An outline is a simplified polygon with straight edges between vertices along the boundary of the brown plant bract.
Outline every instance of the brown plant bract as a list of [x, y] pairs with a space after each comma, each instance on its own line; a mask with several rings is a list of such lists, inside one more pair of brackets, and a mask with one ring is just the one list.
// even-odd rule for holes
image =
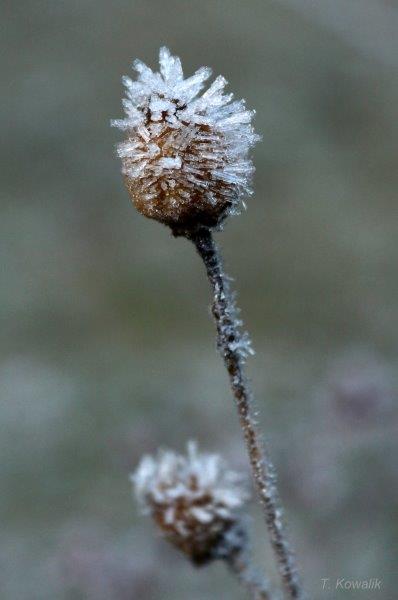
[[[124, 176], [126, 188], [137, 210], [146, 217], [157, 220], [169, 226], [176, 232], [204, 227], [217, 227], [226, 216], [233, 202], [231, 191], [231, 185], [213, 177], [212, 172], [225, 166], [226, 158], [222, 135], [212, 131], [208, 125], [196, 124], [194, 133], [188, 123], [183, 123], [191, 139], [185, 147], [179, 148], [178, 156], [181, 160], [181, 167], [164, 172], [153, 181], [152, 172], [160, 158], [175, 158], [180, 132], [168, 126], [164, 119], [164, 127], [157, 137], [151, 136], [150, 142], [142, 141], [142, 152], [146, 151], [146, 143], [156, 144], [160, 148], [161, 156], [157, 155], [148, 161], [147, 175], [143, 177]], [[136, 164], [130, 157], [122, 158], [125, 172]], [[154, 185], [157, 194], [151, 199], [146, 198], [145, 193], [149, 185]], [[194, 188], [189, 180], [189, 170], [195, 169], [196, 184]], [[136, 142], [137, 132], [128, 132], [128, 139]], [[213, 201], [209, 201], [208, 194], [203, 191], [211, 192]], [[148, 108], [147, 120], [149, 125], [151, 116]]]
[[[213, 560], [218, 557], [217, 552], [218, 547], [223, 544], [224, 537], [226, 533], [235, 523], [235, 519], [226, 519], [219, 517], [215, 517], [210, 524], [206, 522], [202, 522], [194, 517], [191, 512], [192, 502], [188, 503], [186, 498], [180, 498], [176, 503], [175, 507], [176, 511], [176, 522], [167, 522], [165, 518], [165, 512], [162, 506], [155, 508], [152, 515], [154, 520], [164, 534], [167, 540], [184, 552], [191, 561], [198, 566], [203, 565]], [[176, 526], [177, 522], [184, 522], [186, 532], [183, 536]], [[208, 502], [211, 498], [198, 500], [195, 505], [199, 507]]]

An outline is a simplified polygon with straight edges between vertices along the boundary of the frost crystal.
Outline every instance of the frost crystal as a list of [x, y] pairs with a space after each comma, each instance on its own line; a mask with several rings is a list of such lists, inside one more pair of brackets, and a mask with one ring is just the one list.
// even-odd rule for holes
[[113, 120], [111, 124], [125, 131], [127, 139], [118, 145], [118, 154], [122, 161], [122, 169], [128, 191], [138, 210], [145, 215], [165, 223], [178, 230], [201, 226], [216, 226], [229, 214], [238, 211], [242, 197], [251, 193], [250, 180], [254, 169], [248, 154], [250, 149], [259, 138], [253, 131], [251, 123], [254, 112], [246, 109], [244, 100], [233, 101], [233, 94], [224, 94], [226, 80], [219, 75], [206, 91], [200, 95], [206, 80], [211, 76], [211, 69], [202, 66], [193, 76], [184, 79], [180, 59], [171, 55], [168, 49], [163, 47], [160, 51], [160, 72], [154, 72], [138, 59], [132, 64], [138, 75], [136, 82], [125, 76], [123, 82], [128, 93], [123, 103], [126, 116], [123, 120]]
[[[219, 455], [199, 453], [195, 443], [190, 442], [187, 447], [187, 455], [183, 456], [170, 451], [160, 451], [156, 457], [144, 456], [131, 478], [137, 499], [145, 512], [151, 515], [167, 539], [188, 555], [190, 559], [199, 564], [216, 558], [225, 557], [228, 553], [239, 550], [235, 545], [243, 543], [244, 536], [241, 525], [240, 510], [248, 500], [249, 496], [240, 476], [227, 468]], [[235, 540], [233, 545], [230, 540]]]

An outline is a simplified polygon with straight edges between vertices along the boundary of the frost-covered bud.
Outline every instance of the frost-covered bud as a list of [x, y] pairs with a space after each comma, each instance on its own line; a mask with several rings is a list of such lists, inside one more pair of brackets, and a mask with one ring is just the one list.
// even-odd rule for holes
[[179, 548], [196, 564], [203, 564], [214, 559], [221, 558], [225, 559], [234, 554], [242, 551], [246, 539], [245, 528], [242, 524], [241, 509], [250, 497], [240, 475], [228, 469], [219, 455], [199, 453], [195, 443], [189, 442], [187, 448], [187, 456], [179, 455], [171, 451], [159, 451], [156, 457], [144, 456], [135, 472], [131, 477], [137, 499], [145, 512], [150, 514], [166, 539]]
[[225, 79], [219, 75], [204, 93], [200, 93], [211, 73], [209, 68], [203, 67], [190, 77], [184, 80], [180, 59], [171, 55], [168, 49], [163, 47], [160, 51], [160, 72], [154, 72], [141, 61], [136, 60], [132, 66], [139, 73], [136, 81], [123, 77], [128, 94], [123, 103], [126, 116], [124, 120], [113, 120], [112, 124], [126, 132], [126, 140], [118, 145], [117, 152], [122, 161], [122, 169], [128, 191], [136, 207], [142, 214], [171, 226], [174, 231], [182, 231], [203, 226], [216, 227], [227, 215], [238, 211], [242, 198], [251, 193], [250, 184], [253, 166], [248, 154], [251, 147], [259, 138], [253, 131], [251, 123], [254, 112], [247, 110], [243, 100], [233, 101], [233, 94], [224, 94]]

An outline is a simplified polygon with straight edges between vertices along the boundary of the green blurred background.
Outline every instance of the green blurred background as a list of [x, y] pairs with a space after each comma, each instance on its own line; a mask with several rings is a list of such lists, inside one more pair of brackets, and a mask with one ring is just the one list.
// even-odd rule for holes
[[[227, 77], [232, 91], [257, 111], [256, 128], [264, 137], [255, 152], [255, 194], [242, 216], [230, 220], [218, 236], [257, 354], [248, 364], [260, 411], [260, 425], [266, 434], [278, 472], [289, 528], [311, 599], [358, 598], [393, 600], [397, 586], [398, 482], [397, 349], [398, 313], [397, 246], [398, 8], [394, 1], [219, 0], [112, 0], [2, 2], [3, 70], [0, 313], [2, 340], [0, 359], [1, 498], [0, 593], [1, 600], [132, 600], [198, 600], [245, 597], [220, 563], [197, 571], [158, 538], [150, 521], [140, 516], [131, 498], [128, 475], [144, 452], [154, 452], [160, 444], [182, 450], [187, 439], [196, 438], [204, 449], [220, 452], [237, 468], [248, 469], [225, 372], [215, 346], [208, 285], [200, 261], [186, 241], [173, 239], [165, 228], [138, 215], [128, 201], [114, 149], [121, 133], [109, 127], [109, 119], [121, 116], [121, 75], [129, 73], [132, 58], [139, 57], [155, 68], [160, 44], [181, 56], [187, 75], [204, 64]], [[277, 580], [261, 520], [253, 505], [253, 542], [259, 567], [266, 563], [272, 580]], [[356, 593], [333, 589], [336, 577], [382, 579], [382, 591]], [[330, 590], [322, 590], [322, 578], [331, 578]]]

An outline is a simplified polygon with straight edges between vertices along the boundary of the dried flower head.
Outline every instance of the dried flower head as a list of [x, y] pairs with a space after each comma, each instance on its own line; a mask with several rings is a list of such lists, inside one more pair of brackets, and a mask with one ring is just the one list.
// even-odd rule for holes
[[176, 232], [204, 226], [217, 226], [229, 214], [238, 210], [242, 196], [251, 193], [250, 184], [253, 166], [248, 154], [249, 150], [259, 138], [253, 131], [251, 123], [254, 111], [246, 110], [244, 100], [232, 101], [233, 95], [223, 93], [227, 81], [219, 75], [206, 92], [199, 94], [212, 71], [207, 67], [202, 67], [192, 76], [184, 80], [180, 59], [171, 55], [168, 49], [163, 47], [160, 51], [160, 73], [154, 72], [138, 59], [132, 64], [138, 75], [136, 82], [125, 76], [122, 80], [127, 89], [127, 97], [123, 102], [126, 118], [112, 121], [113, 125], [126, 131], [127, 139], [118, 145], [118, 154], [122, 160], [122, 169], [128, 191], [137, 209], [146, 216], [160, 221], [172, 227]]
[[242, 526], [240, 511], [249, 497], [240, 475], [227, 469], [219, 455], [199, 453], [195, 443], [189, 442], [187, 448], [187, 455], [183, 456], [170, 451], [160, 451], [156, 457], [144, 456], [135, 472], [131, 477], [137, 498], [146, 513], [150, 514], [166, 538], [181, 550], [196, 564], [203, 564], [216, 558], [224, 558], [233, 553], [240, 552], [245, 541], [245, 532]]

